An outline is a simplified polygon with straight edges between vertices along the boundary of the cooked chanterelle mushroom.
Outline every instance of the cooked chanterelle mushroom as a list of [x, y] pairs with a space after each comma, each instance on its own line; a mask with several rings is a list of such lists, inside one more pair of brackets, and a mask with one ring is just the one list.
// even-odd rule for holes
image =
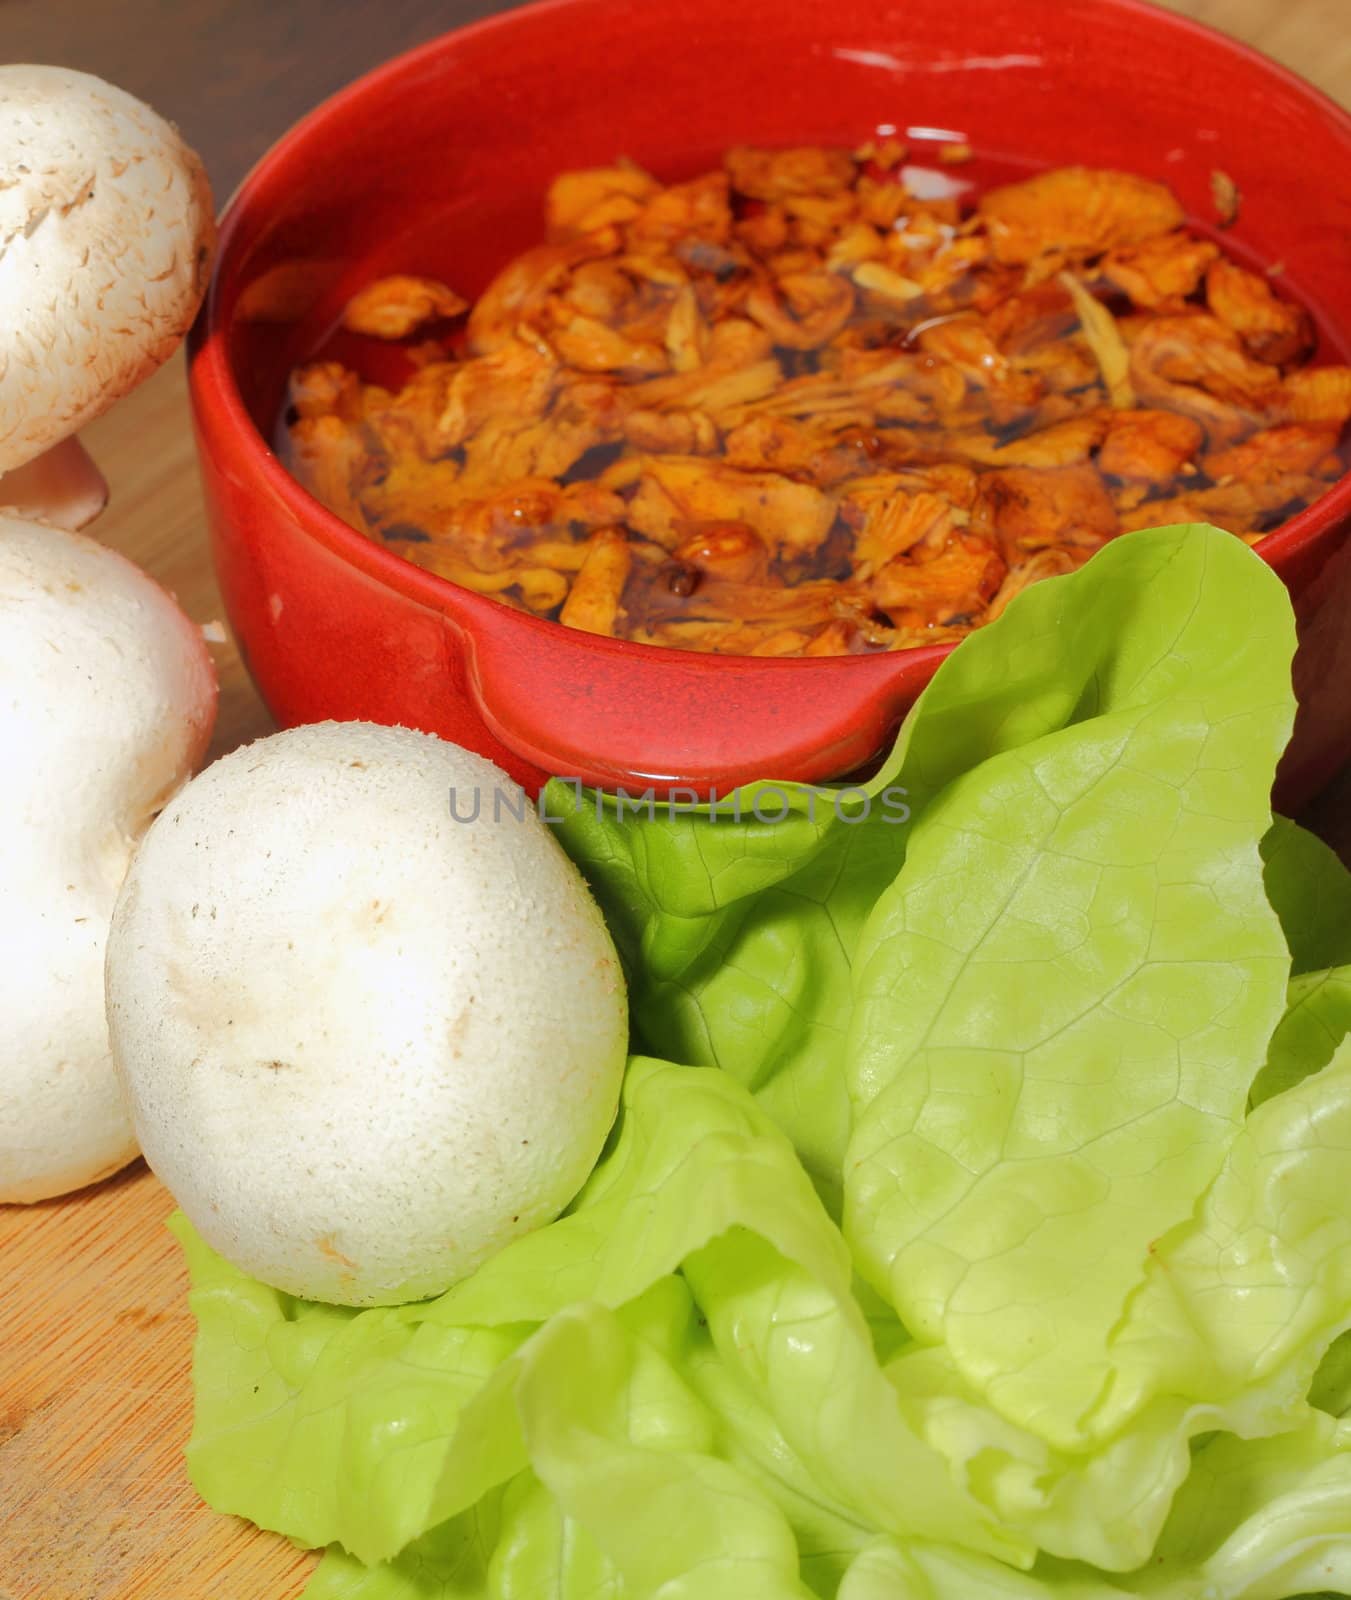
[[0, 507], [68, 527], [81, 526], [99, 512], [107, 495], [97, 471], [71, 436], [165, 361], [190, 325], [205, 287], [215, 235], [210, 190], [201, 163], [172, 126], [131, 95], [90, 75], [51, 66], [0, 66]]

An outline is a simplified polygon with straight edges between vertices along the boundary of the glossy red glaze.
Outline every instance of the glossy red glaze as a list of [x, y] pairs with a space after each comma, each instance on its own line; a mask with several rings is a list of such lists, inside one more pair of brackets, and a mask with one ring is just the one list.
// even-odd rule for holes
[[[947, 650], [812, 661], [695, 655], [597, 638], [523, 615], [419, 570], [340, 523], [291, 479], [267, 446], [291, 366], [317, 348], [355, 285], [382, 271], [432, 272], [473, 294], [509, 256], [539, 238], [543, 191], [556, 171], [628, 154], [666, 176], [699, 169], [733, 142], [848, 144], [893, 128], [920, 160], [927, 131], [950, 130], [973, 143], [980, 159], [958, 174], [983, 183], [1013, 170], [1072, 162], [1128, 168], [1169, 181], [1197, 220], [1211, 218], [1210, 174], [1220, 166], [1238, 181], [1244, 203], [1229, 243], [1244, 256], [1284, 264], [1284, 283], [1315, 312], [1329, 357], [1351, 349], [1351, 118], [1284, 70], [1212, 32], [1132, 0], [1025, 0], [1006, 20], [980, 0], [679, 0], [552, 0], [444, 37], [364, 78], [308, 116], [258, 165], [227, 208], [215, 281], [191, 343], [191, 387], [215, 555], [227, 607], [253, 677], [283, 725], [335, 716], [416, 725], [484, 752], [532, 787], [548, 771], [607, 785], [725, 787], [758, 776], [817, 780], [849, 772], [878, 753]], [[1281, 786], [1286, 806], [1307, 797], [1351, 755], [1351, 478], [1260, 547], [1294, 593], [1303, 637], [1296, 675], [1303, 707]]]

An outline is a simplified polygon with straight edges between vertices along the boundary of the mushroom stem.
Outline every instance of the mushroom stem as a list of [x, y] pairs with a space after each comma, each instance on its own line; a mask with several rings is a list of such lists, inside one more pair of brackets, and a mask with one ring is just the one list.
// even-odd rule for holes
[[95, 519], [106, 506], [109, 496], [108, 486], [99, 469], [75, 436], [66, 438], [27, 463], [0, 476], [0, 510], [26, 520], [40, 522], [71, 531], [82, 529]]

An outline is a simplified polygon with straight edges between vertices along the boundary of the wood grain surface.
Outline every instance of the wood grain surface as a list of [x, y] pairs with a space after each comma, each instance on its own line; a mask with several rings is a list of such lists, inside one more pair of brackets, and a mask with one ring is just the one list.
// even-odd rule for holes
[[[300, 1594], [316, 1557], [202, 1507], [186, 1479], [181, 1454], [190, 1426], [189, 1360], [192, 1331], [178, 1251], [163, 1225], [173, 1203], [140, 1163], [117, 1178], [76, 1196], [31, 1207], [0, 1207], [0, 1600], [289, 1600]], [[260, 0], [0, 0], [0, 51], [5, 59], [56, 62], [109, 76], [176, 120], [205, 158], [222, 200], [255, 158], [308, 106], [382, 57], [502, 5], [433, 0]], [[82, 436], [112, 483], [113, 500], [96, 531], [173, 589], [192, 618], [204, 623], [223, 617], [206, 555], [181, 364], [177, 360]], [[1249, 40], [1343, 101], [1351, 103], [1351, 0], [1170, 0], [1170, 7]], [[215, 754], [268, 729], [268, 720], [231, 646], [214, 650], [223, 687]], [[1344, 783], [1312, 814], [1325, 833], [1346, 839], [1351, 785]]]

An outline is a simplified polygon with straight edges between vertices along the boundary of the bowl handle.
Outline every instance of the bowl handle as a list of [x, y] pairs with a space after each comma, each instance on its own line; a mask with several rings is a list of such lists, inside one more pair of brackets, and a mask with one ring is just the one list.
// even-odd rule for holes
[[801, 660], [703, 655], [603, 640], [551, 623], [523, 631], [515, 615], [512, 626], [461, 632], [468, 689], [484, 722], [499, 743], [535, 769], [611, 790], [694, 791], [701, 799], [760, 777], [813, 783], [852, 773], [884, 750], [903, 715], [948, 652], [942, 648], [864, 657]]

